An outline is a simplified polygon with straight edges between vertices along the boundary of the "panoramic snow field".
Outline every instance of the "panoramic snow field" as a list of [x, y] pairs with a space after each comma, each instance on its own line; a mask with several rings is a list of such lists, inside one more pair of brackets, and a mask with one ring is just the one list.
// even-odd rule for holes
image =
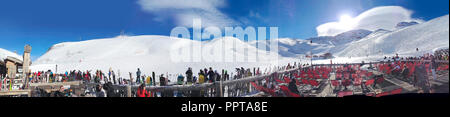
[[[315, 37], [307, 39], [300, 39], [282, 38], [269, 41], [278, 43], [278, 51], [267, 55], [267, 51], [257, 47], [258, 43], [267, 44], [264, 42], [259, 42], [255, 41], [247, 42], [231, 37], [227, 37], [205, 41], [196, 41], [187, 39], [173, 38], [166, 36], [149, 35], [145, 36], [120, 36], [112, 38], [87, 40], [89, 41], [59, 43], [52, 46], [49, 51], [33, 62], [31, 69], [33, 72], [38, 71], [45, 71], [49, 70], [56, 71], [56, 64], [58, 73], [63, 73], [70, 70], [97, 70], [108, 71], [111, 67], [116, 74], [120, 71], [121, 78], [129, 78], [129, 72], [133, 73], [133, 77], [138, 67], [143, 73], [149, 75], [153, 70], [157, 75], [164, 74], [170, 74], [174, 75], [178, 73], [184, 74], [188, 67], [192, 67], [195, 74], [201, 69], [212, 67], [220, 73], [222, 68], [230, 72], [234, 72], [236, 68], [242, 67], [247, 68], [260, 67], [261, 71], [268, 70], [274, 67], [296, 62], [309, 63], [310, 59], [304, 57], [308, 54], [321, 55], [326, 53], [330, 53], [334, 56], [333, 63], [349, 63], [365, 61], [366, 62], [379, 60], [386, 56], [392, 56], [396, 54], [403, 56], [417, 56], [426, 53], [430, 53], [437, 49], [445, 48], [449, 48], [449, 16], [446, 15], [426, 22], [418, 23], [399, 22], [398, 27], [393, 30], [382, 29], [374, 30], [369, 30], [361, 29], [348, 31], [334, 36], [327, 36]], [[189, 58], [188, 56], [177, 54], [186, 54], [191, 46], [203, 45], [200, 49], [194, 51], [202, 53], [192, 57], [202, 58], [199, 61], [189, 62], [179, 62], [180, 58], [184, 57]], [[0, 48], [0, 58], [3, 59], [7, 56], [14, 56], [20, 59], [20, 56], [16, 54]], [[237, 62], [233, 58], [229, 58], [230, 54], [239, 58], [247, 55], [252, 62]], [[320, 60], [314, 60], [314, 64], [323, 63], [330, 63], [330, 59], [324, 59]], [[247, 48], [248, 52], [238, 51]], [[420, 51], [415, 51], [417, 47]]]

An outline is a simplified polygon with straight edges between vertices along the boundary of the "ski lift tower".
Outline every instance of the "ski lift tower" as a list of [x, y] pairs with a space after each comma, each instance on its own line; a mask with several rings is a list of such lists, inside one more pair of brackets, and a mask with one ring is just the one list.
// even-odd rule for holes
[[[313, 66], [313, 59], [312, 61], [313, 57], [313, 53], [311, 49], [310, 51], [310, 55], [311, 59], [310, 57], [311, 63], [311, 69]], [[310, 44], [314, 43], [312, 42], [314, 41], [310, 40]]]

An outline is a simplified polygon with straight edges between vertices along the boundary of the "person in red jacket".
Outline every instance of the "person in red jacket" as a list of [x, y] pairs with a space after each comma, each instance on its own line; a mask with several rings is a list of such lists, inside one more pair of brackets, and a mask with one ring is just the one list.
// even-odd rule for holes
[[138, 89], [137, 93], [137, 97], [149, 97], [149, 93], [145, 90], [145, 85], [143, 84], [141, 84]]

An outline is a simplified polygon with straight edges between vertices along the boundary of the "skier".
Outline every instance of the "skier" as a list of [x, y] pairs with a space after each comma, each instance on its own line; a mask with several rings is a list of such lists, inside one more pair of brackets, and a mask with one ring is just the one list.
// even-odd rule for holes
[[210, 66], [208, 73], [207, 73], [209, 78], [209, 82], [215, 82], [215, 74], [211, 67]]
[[186, 72], [187, 84], [191, 84], [192, 82], [193, 73], [191, 68], [189, 67], [187, 71]]
[[141, 79], [140, 75], [141, 77], [141, 72], [139, 68], [138, 67], [136, 74], [137, 75], [136, 79], [136, 83], [141, 83], [140, 79]]
[[116, 84], [116, 79], [114, 71], [111, 72], [112, 76], [113, 80], [112, 78], [114, 84]]
[[146, 81], [146, 85], [149, 85], [150, 87], [151, 83], [151, 77], [149, 76], [147, 76]]
[[204, 72], [205, 82], [209, 81], [208, 75], [208, 71], [207, 68], [204, 68]]
[[203, 71], [203, 70], [200, 69], [200, 73], [198, 73], [199, 77], [198, 82], [199, 80], [199, 84], [203, 84], [205, 81], [205, 75]]
[[109, 81], [111, 81], [112, 71], [113, 73], [111, 66], [108, 73], [108, 77]]
[[165, 86], [166, 85], [165, 82], [164, 74], [161, 74], [160, 77], [160, 86]]
[[221, 77], [219, 73], [218, 74], [217, 70], [215, 70], [215, 77], [216, 77], [215, 81], [221, 81]]
[[184, 81], [184, 76], [180, 74], [179, 73], [177, 80], [177, 84], [179, 85], [183, 85]]
[[152, 72], [152, 80], [153, 86], [156, 86], [155, 73], [156, 72]]

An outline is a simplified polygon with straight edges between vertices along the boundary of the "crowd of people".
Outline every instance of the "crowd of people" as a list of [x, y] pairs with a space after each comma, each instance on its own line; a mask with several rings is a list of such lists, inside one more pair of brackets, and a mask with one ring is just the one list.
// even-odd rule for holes
[[[296, 68], [300, 70], [298, 74], [305, 74], [312, 77], [318, 76], [327, 77], [331, 71], [326, 69], [311, 69], [307, 68], [308, 64], [293, 63], [293, 65], [289, 64], [285, 66], [280, 66], [267, 69], [267, 68], [263, 71], [258, 68], [236, 68], [235, 72], [230, 72], [224, 69], [220, 70], [213, 69], [212, 67], [201, 69], [195, 74], [192, 68], [189, 67], [185, 73], [175, 75], [176, 79], [174, 83], [169, 80], [169, 74], [161, 74], [157, 76], [155, 72], [153, 72], [149, 75], [143, 74], [141, 69], [137, 68], [136, 74], [129, 72], [129, 78], [123, 78], [120, 73], [120, 70], [114, 71], [111, 67], [107, 73], [106, 73], [101, 70], [97, 70], [94, 72], [88, 70], [84, 71], [79, 70], [67, 71], [62, 74], [55, 73], [50, 70], [31, 73], [26, 77], [28, 83], [48, 83], [59, 82], [82, 81], [86, 83], [95, 83], [97, 84], [94, 91], [96, 97], [102, 97], [107, 96], [108, 92], [114, 92], [107, 89], [108, 87], [110, 90], [112, 85], [126, 85], [139, 86], [135, 96], [142, 97], [147, 97], [156, 96], [155, 92], [147, 91], [145, 87], [150, 86], [160, 86], [183, 85], [193, 85], [207, 83], [214, 83], [218, 81], [224, 81], [240, 79], [258, 75], [274, 73], [276, 71], [282, 71]], [[401, 57], [398, 55], [388, 58], [384, 57], [384, 63], [376, 64], [374, 68], [386, 74], [401, 77], [420, 87], [425, 90], [428, 85], [429, 88], [429, 81], [421, 77], [427, 77], [422, 74], [430, 74], [436, 80], [436, 70], [448, 69], [448, 64], [443, 64], [435, 61], [443, 60], [448, 61], [448, 49], [443, 49], [431, 54], [427, 54], [417, 57]], [[296, 85], [298, 85], [300, 82], [296, 80], [290, 80], [288, 89], [294, 92], [298, 92]], [[0, 85], [1, 89], [5, 89], [6, 80], [7, 80], [5, 75], [1, 75], [1, 81]], [[345, 71], [351, 74], [356, 71], [349, 70], [351, 71]], [[214, 89], [213, 89], [210, 94], [216, 93]], [[270, 85], [265, 85], [265, 87], [274, 87]], [[156, 80], [159, 76], [159, 81], [157, 84]], [[420, 73], [417, 71], [424, 72], [426, 73]], [[201, 95], [207, 94], [203, 92]], [[21, 88], [28, 88], [25, 86]]]

